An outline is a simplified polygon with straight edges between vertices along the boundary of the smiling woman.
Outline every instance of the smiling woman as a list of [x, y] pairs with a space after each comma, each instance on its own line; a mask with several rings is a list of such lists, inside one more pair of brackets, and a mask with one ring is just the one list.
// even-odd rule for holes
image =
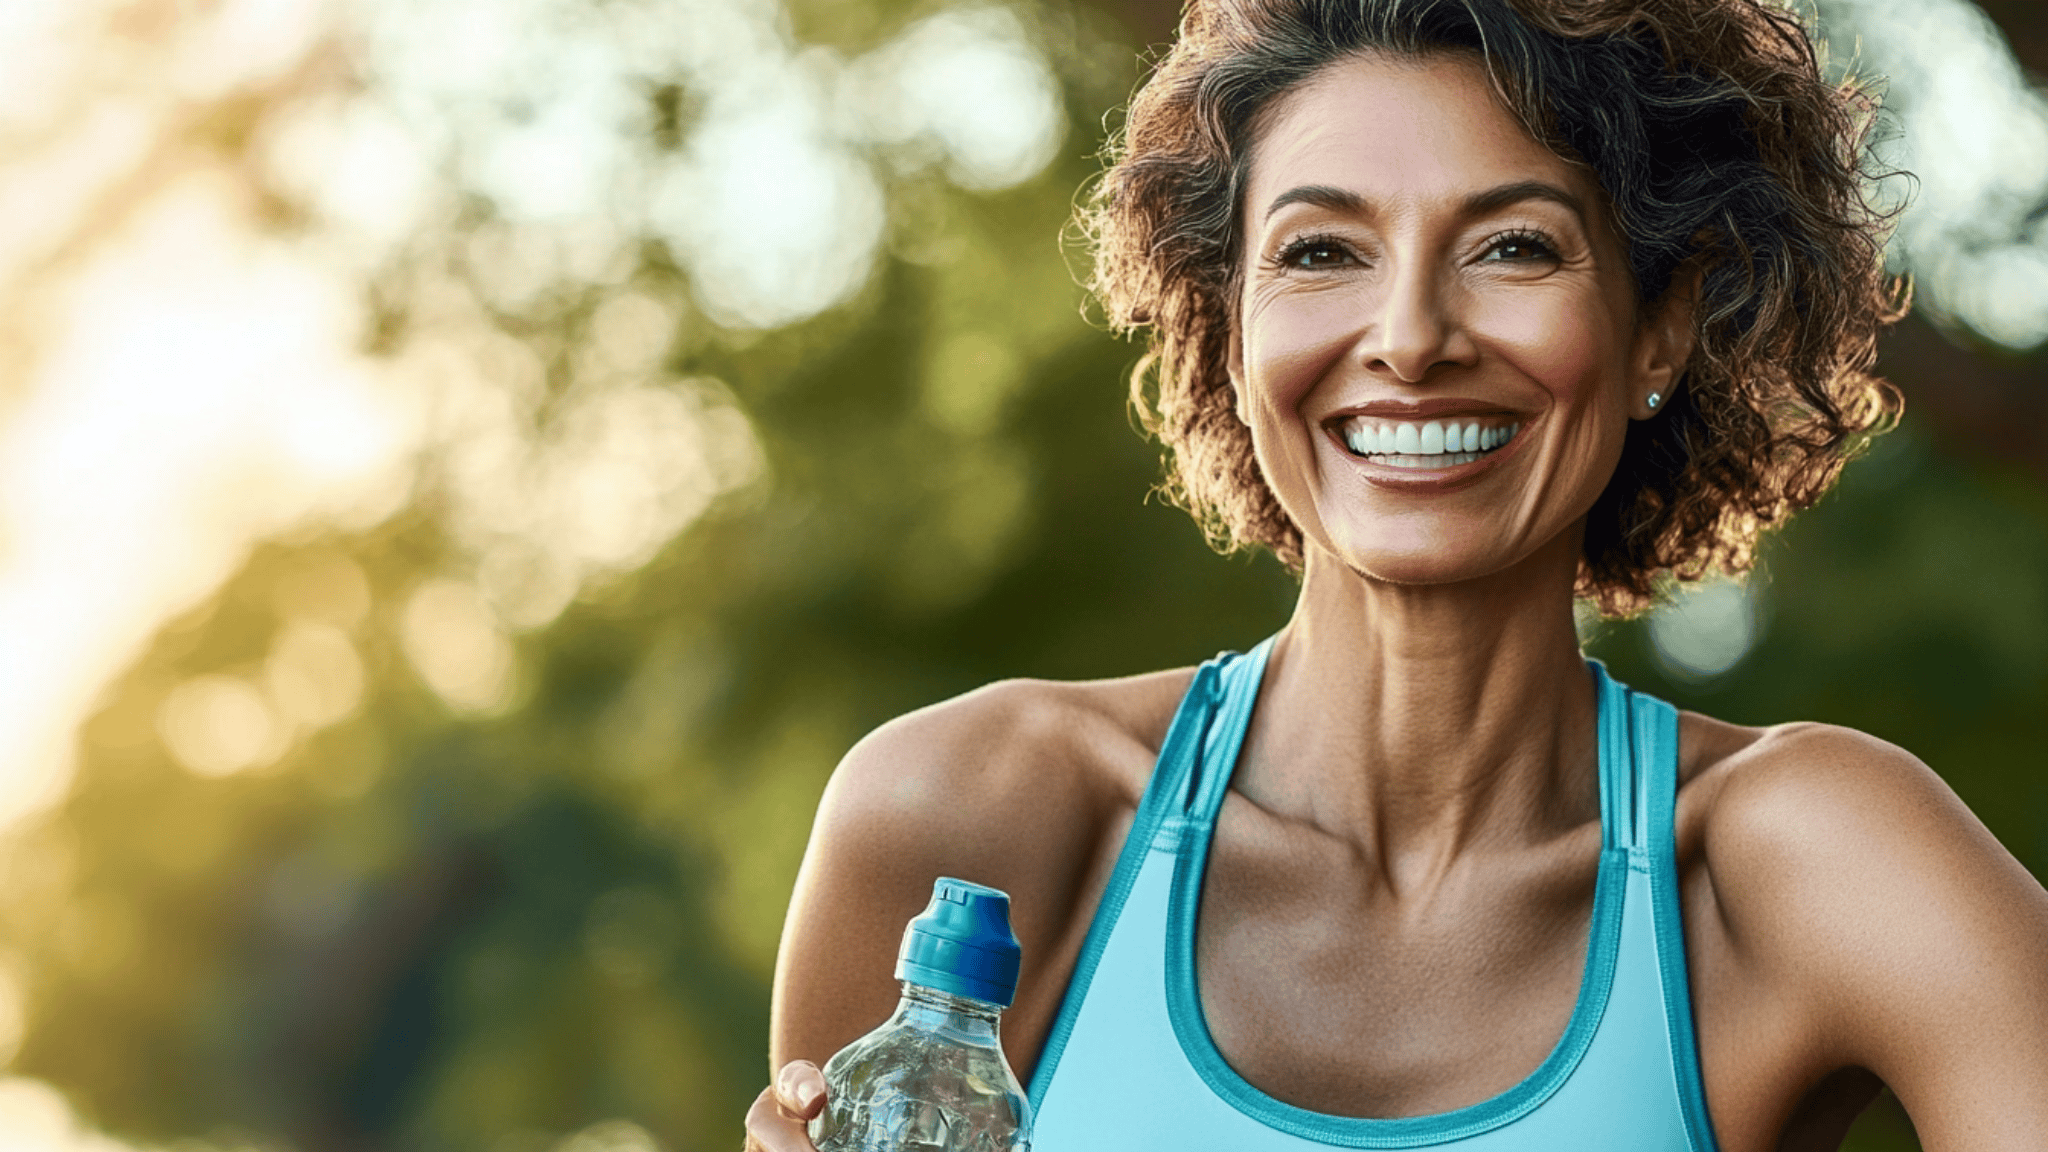
[[[1405, 3], [1345, 6], [1235, 5], [1191, 8], [1180, 42], [1134, 101], [1119, 158], [1097, 189], [1084, 220], [1099, 249], [1095, 287], [1116, 325], [1153, 331], [1154, 347], [1133, 378], [1133, 403], [1172, 455], [1167, 491], [1193, 512], [1220, 546], [1267, 546], [1293, 567], [1301, 564], [1299, 535], [1253, 468], [1248, 429], [1232, 416], [1224, 362], [1238, 288], [1255, 269], [1238, 249], [1242, 228], [1298, 199], [1328, 207], [1350, 202], [1342, 188], [1296, 188], [1247, 215], [1240, 212], [1261, 118], [1338, 57], [1365, 47], [1412, 59], [1425, 51], [1459, 53], [1484, 71], [1484, 83], [1524, 144], [1536, 143], [1590, 198], [1542, 182], [1485, 192], [1473, 211], [1545, 196], [1585, 220], [1596, 205], [1625, 243], [1620, 256], [1640, 302], [1657, 301], [1679, 273], [1694, 296], [1698, 348], [1677, 395], [1659, 395], [1665, 418], [1630, 428], [1617, 482], [1590, 516], [1582, 592], [1616, 613], [1650, 606], [1653, 573], [1746, 568], [1760, 528], [1820, 498], [1853, 448], [1897, 417], [1897, 393], [1869, 373], [1877, 330], [1903, 310], [1881, 269], [1882, 224], [1866, 196], [1863, 143], [1874, 109], [1862, 91], [1823, 83], [1805, 35], [1789, 14], [1759, 3], [1534, 5]], [[1428, 109], [1406, 109], [1417, 131], [1437, 126]]]
[[888, 723], [849, 752], [823, 800], [781, 942], [772, 1049], [781, 1073], [748, 1117], [755, 1147], [801, 1152], [824, 1089], [814, 1066], [887, 1013], [894, 934], [939, 874], [975, 879], [1011, 893], [1025, 969], [1003, 1038], [1037, 1109], [1037, 1149], [1457, 1148], [1464, 1152], [1765, 1152], [1832, 1148], [1882, 1084], [1895, 1089], [1929, 1148], [2031, 1149], [2048, 1118], [2048, 895], [1922, 763], [1897, 747], [1822, 724], [1739, 727], [1628, 690], [1578, 651], [1573, 597], [1632, 612], [1666, 579], [1746, 566], [1761, 528], [1818, 499], [1850, 454], [1897, 413], [1896, 394], [1870, 374], [1873, 334], [1896, 313], [1857, 166], [1866, 104], [1823, 82], [1801, 25], [1758, 0], [1199, 0], [1139, 97], [1087, 216], [1101, 251], [1096, 285], [1116, 322], [1152, 335], [1133, 393], [1171, 455], [1173, 489], [1221, 544], [1269, 547], [1302, 576], [1294, 619], [1246, 654], [1117, 681], [999, 684]]
[[[1599, 205], [1598, 184], [1502, 116], [1478, 60], [1441, 55], [1417, 61], [1357, 57], [1331, 64], [1272, 106], [1250, 164], [1239, 312], [1227, 341], [1226, 366], [1237, 419], [1259, 454], [1259, 473], [1294, 531], [1353, 570], [1402, 584], [1434, 584], [1488, 576], [1549, 541], [1562, 548], [1614, 473], [1629, 415], [1649, 416], [1648, 394], [1668, 392], [1691, 345], [1684, 298], [1673, 297], [1653, 323], [1641, 323], [1621, 241]], [[1502, 500], [1495, 475], [1506, 467], [1528, 474], [1516, 498]], [[1473, 428], [1475, 459], [1461, 460], [1447, 451], [1446, 420], [1460, 440]], [[1482, 436], [1498, 443], [1477, 455]]]

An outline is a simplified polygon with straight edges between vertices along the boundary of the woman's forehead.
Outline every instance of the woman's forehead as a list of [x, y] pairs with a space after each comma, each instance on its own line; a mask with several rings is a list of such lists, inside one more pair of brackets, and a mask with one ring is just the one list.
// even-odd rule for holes
[[1422, 56], [1354, 55], [1331, 65], [1273, 104], [1255, 127], [1246, 205], [1255, 221], [1292, 188], [1315, 187], [1347, 191], [1370, 208], [1407, 212], [1433, 204], [1460, 204], [1486, 189], [1535, 181], [1565, 189], [1589, 209], [1599, 201], [1598, 192], [1584, 168], [1570, 164], [1532, 136], [1495, 93], [1479, 58], [1464, 53]]

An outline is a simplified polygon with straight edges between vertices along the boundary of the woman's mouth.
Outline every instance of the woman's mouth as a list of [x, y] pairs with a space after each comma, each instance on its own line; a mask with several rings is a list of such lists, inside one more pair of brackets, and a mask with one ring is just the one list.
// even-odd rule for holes
[[1419, 422], [1360, 417], [1349, 418], [1336, 427], [1339, 437], [1353, 455], [1389, 467], [1422, 470], [1443, 469], [1476, 462], [1510, 442], [1521, 428], [1521, 422], [1487, 418]]

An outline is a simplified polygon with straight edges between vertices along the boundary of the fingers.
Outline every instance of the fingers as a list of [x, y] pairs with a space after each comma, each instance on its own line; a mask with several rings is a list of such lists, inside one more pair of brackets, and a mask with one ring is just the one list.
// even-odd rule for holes
[[777, 1078], [775, 1088], [782, 1107], [806, 1121], [816, 1116], [824, 1101], [827, 1086], [822, 1073], [816, 1065], [808, 1061], [796, 1060], [785, 1064]]
[[808, 1135], [807, 1122], [822, 1109], [825, 1098], [824, 1078], [815, 1065], [805, 1061], [793, 1061], [782, 1069], [774, 1085], [762, 1091], [748, 1111], [745, 1122], [747, 1134], [746, 1152], [817, 1152]]
[[746, 1118], [747, 1141], [744, 1152], [815, 1152], [803, 1122], [781, 1106], [774, 1088], [764, 1088], [748, 1112]]

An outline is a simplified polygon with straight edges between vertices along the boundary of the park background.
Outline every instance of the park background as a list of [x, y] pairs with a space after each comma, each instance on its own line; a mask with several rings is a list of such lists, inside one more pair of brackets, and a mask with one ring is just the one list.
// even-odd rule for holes
[[[1177, 15], [1170, 0], [8, 0], [0, 6], [0, 1071], [0, 1149], [19, 1152], [447, 1149], [456, 1152], [685, 1152], [736, 1147], [742, 1111], [766, 1076], [767, 987], [784, 907], [820, 787], [848, 744], [887, 717], [1003, 676], [1097, 677], [1190, 662], [1261, 638], [1286, 618], [1293, 583], [1269, 557], [1214, 557], [1182, 514], [1148, 496], [1158, 455], [1130, 429], [1122, 377], [1138, 351], [1091, 322], [1064, 226], [1104, 132]], [[1681, 591], [1644, 621], [1587, 624], [1588, 648], [1636, 684], [1744, 723], [1816, 718], [1868, 729], [1924, 757], [2039, 877], [2048, 866], [2048, 368], [2048, 8], [2028, 0], [1826, 0], [1830, 68], [1886, 77], [1891, 111], [1881, 158], [1916, 173], [1874, 194], [1912, 198], [1890, 258], [1917, 279], [1919, 310], [1882, 348], [1908, 413], [1820, 506], [1771, 539], [1758, 575]], [[1915, 1147], [1895, 1100], [1858, 1123], [1857, 1152]]]

